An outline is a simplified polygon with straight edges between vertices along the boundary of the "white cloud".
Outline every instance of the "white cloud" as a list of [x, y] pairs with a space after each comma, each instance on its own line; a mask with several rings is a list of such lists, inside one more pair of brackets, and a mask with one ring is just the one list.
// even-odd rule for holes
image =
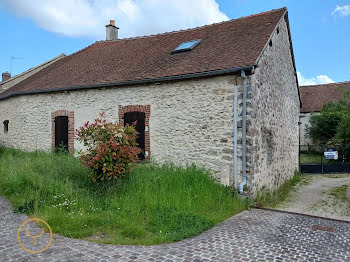
[[215, 0], [120, 0], [11, 0], [6, 0], [2, 3], [2, 7], [10, 10], [20, 17], [25, 17], [34, 21], [39, 27], [52, 32], [70, 36], [74, 36], [92, 37], [96, 39], [104, 39], [105, 35], [105, 29], [104, 25], [108, 23], [110, 19], [116, 20], [116, 25], [120, 28], [119, 33], [120, 37], [128, 37], [152, 34], [194, 27], [221, 21], [228, 20], [227, 16], [219, 10], [219, 6]]
[[345, 5], [341, 6], [337, 5], [335, 9], [331, 12], [332, 16], [340, 16], [344, 17], [350, 15], [350, 5]]
[[334, 83], [334, 82], [331, 78], [326, 75], [321, 75], [311, 78], [306, 78], [299, 72], [297, 72], [298, 79], [299, 83], [300, 86], [311, 85], [316, 85], [323, 84]]

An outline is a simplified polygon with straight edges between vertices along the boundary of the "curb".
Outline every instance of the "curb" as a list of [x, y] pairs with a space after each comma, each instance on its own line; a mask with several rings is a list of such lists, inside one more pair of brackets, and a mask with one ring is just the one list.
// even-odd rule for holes
[[275, 212], [288, 214], [295, 215], [303, 216], [313, 218], [321, 219], [330, 221], [339, 222], [343, 223], [350, 224], [350, 221], [336, 219], [325, 217], [311, 215], [299, 213], [287, 211], [271, 209], [267, 208], [263, 208], [257, 207], [254, 209], [257, 209]]

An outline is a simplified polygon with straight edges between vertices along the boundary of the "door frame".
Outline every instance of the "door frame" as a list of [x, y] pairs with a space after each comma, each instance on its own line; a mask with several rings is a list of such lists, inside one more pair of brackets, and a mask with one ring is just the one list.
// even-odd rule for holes
[[69, 121], [67, 116], [59, 116], [55, 117], [55, 148], [56, 150], [62, 146], [61, 142], [62, 143], [64, 143], [65, 149], [69, 150], [68, 149], [68, 125]]
[[151, 156], [150, 143], [150, 133], [149, 122], [151, 109], [150, 105], [129, 105], [125, 106], [119, 105], [118, 108], [118, 113], [119, 121], [120, 125], [124, 126], [124, 114], [130, 112], [141, 112], [145, 113], [145, 159], [149, 160]]
[[51, 131], [52, 135], [52, 148], [54, 151], [55, 147], [55, 118], [61, 116], [67, 116], [68, 118], [68, 149], [73, 155], [74, 151], [74, 113], [73, 111], [63, 110], [58, 110], [56, 111], [51, 113], [52, 129]]

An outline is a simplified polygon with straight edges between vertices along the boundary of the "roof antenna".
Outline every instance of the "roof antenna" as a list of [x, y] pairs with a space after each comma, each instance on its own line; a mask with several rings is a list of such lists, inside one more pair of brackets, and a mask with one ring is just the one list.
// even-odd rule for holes
[[10, 59], [10, 74], [12, 74], [12, 64], [13, 60], [25, 59], [20, 57], [11, 56]]

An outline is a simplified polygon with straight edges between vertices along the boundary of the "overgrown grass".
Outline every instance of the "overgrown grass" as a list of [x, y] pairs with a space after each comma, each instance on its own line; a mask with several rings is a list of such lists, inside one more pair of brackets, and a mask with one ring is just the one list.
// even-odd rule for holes
[[274, 207], [288, 199], [288, 198], [291, 194], [296, 189], [298, 185], [302, 185], [306, 184], [311, 180], [308, 176], [301, 173], [297, 171], [295, 171], [293, 177], [287, 181], [275, 191], [273, 192], [265, 192], [259, 193], [255, 201], [257, 207], [261, 207], [274, 208]]
[[328, 164], [340, 162], [343, 160], [340, 158], [337, 160], [329, 160], [324, 158], [323, 154], [311, 153], [301, 153], [300, 156], [300, 164], [321, 164], [321, 156], [322, 158], [322, 163], [324, 164]]
[[349, 206], [350, 209], [350, 200], [347, 196], [348, 185], [343, 185], [341, 186], [332, 188], [328, 193], [330, 195], [343, 202], [346, 202]]
[[321, 162], [321, 155], [319, 154], [302, 153], [301, 153], [300, 156], [300, 163], [303, 164], [320, 164]]
[[10, 199], [17, 212], [26, 213], [33, 217], [39, 217], [48, 222], [54, 232], [70, 237], [88, 239], [103, 243], [124, 244], [142, 244], [149, 245], [177, 241], [197, 235], [229, 217], [245, 209], [246, 204], [233, 195], [233, 191], [216, 183], [206, 171], [194, 167], [182, 168], [168, 165], [162, 166], [154, 164], [139, 164], [132, 171], [128, 179], [117, 183], [93, 183], [90, 179], [89, 171], [76, 159], [69, 155], [38, 152], [29, 153], [0, 147], [0, 194]]

